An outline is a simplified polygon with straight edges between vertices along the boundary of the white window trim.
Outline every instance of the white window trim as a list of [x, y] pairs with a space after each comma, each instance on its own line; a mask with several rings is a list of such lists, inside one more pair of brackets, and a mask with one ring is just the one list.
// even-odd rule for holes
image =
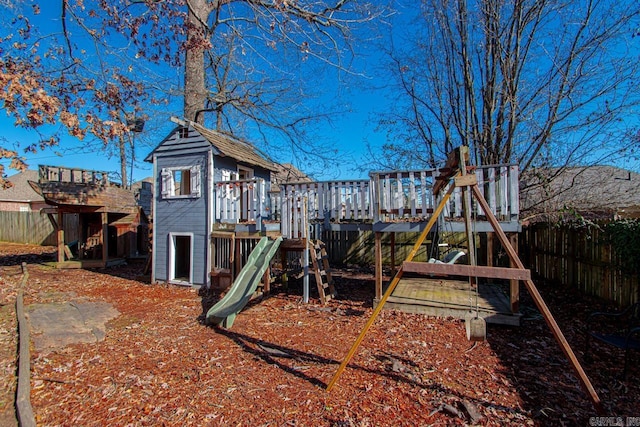
[[[199, 198], [201, 195], [201, 185], [202, 181], [201, 174], [201, 169], [200, 165], [194, 165], [190, 166], [182, 166], [162, 168], [160, 176], [160, 187], [162, 199], [178, 199]], [[184, 195], [175, 195], [175, 185], [173, 175], [175, 171], [182, 171], [185, 170], [190, 170], [190, 179], [191, 193]]]
[[246, 174], [248, 176], [244, 179], [253, 179], [255, 176], [255, 172], [253, 168], [248, 167], [240, 165], [237, 165], [237, 172], [238, 180], [241, 172], [245, 172], [245, 176]]
[[[169, 267], [168, 282], [173, 284], [184, 285], [190, 285], [193, 283], [194, 245], [194, 233], [190, 232], [169, 232]], [[188, 281], [178, 280], [175, 279], [175, 237], [190, 237], [190, 255], [189, 276]]]

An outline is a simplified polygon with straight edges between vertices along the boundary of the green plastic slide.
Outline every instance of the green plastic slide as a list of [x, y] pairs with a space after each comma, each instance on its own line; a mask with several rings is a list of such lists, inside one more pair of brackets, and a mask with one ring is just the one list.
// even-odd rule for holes
[[231, 328], [237, 315], [246, 305], [255, 291], [269, 265], [270, 262], [277, 251], [283, 237], [279, 237], [275, 240], [271, 240], [264, 236], [252, 251], [245, 265], [224, 297], [208, 310], [206, 317], [206, 324], [213, 324], [227, 328]]

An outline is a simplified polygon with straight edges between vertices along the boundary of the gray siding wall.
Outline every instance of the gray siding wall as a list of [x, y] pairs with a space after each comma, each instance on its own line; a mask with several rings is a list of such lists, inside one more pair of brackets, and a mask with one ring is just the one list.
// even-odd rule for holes
[[[157, 157], [156, 172], [158, 176], [155, 177], [157, 184], [155, 195], [156, 207], [154, 214], [154, 224], [153, 237], [155, 241], [155, 278], [159, 281], [167, 281], [169, 277], [169, 255], [170, 233], [193, 233], [193, 251], [192, 255], [193, 265], [193, 284], [203, 285], [207, 283], [207, 249], [209, 241], [207, 222], [208, 214], [208, 196], [212, 190], [208, 186], [208, 148], [192, 147], [192, 150], [181, 149], [178, 155], [173, 154], [159, 153]], [[162, 183], [161, 173], [163, 168], [178, 167], [188, 168], [196, 165], [200, 165], [200, 197], [194, 198], [183, 198], [169, 199], [163, 198], [161, 189]]]
[[245, 167], [253, 169], [255, 177], [264, 179], [266, 182], [270, 182], [270, 171], [253, 165], [249, 165], [238, 162], [234, 159], [227, 157], [214, 157], [214, 182], [222, 181], [222, 170], [227, 170], [235, 173], [238, 169], [238, 164], [245, 166]]
[[[153, 226], [155, 277], [157, 281], [169, 281], [169, 255], [170, 233], [193, 233], [193, 284], [203, 285], [208, 283], [207, 263], [209, 240], [208, 230], [209, 206], [209, 197], [214, 197], [215, 186], [209, 189], [208, 153], [214, 148], [198, 133], [191, 128], [188, 134], [181, 137], [178, 129], [163, 140], [153, 152], [156, 156], [155, 175], [155, 208]], [[162, 196], [162, 168], [188, 168], [196, 165], [200, 165], [200, 197], [167, 199]], [[226, 157], [214, 157], [213, 183], [221, 180], [221, 168], [236, 172], [238, 163], [235, 159]], [[255, 176], [270, 181], [270, 172], [262, 168], [246, 165], [253, 168]]]

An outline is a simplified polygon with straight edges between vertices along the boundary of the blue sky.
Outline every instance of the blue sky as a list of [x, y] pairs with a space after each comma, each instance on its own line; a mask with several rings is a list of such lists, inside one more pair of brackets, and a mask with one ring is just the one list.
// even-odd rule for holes
[[[379, 98], [367, 92], [355, 94], [357, 101], [353, 106], [353, 110], [342, 115], [326, 128], [333, 142], [341, 151], [341, 155], [336, 158], [335, 169], [326, 171], [326, 175], [320, 174], [315, 177], [320, 180], [327, 179], [346, 179], [367, 178], [366, 174], [353, 169], [354, 164], [359, 164], [365, 161], [366, 140], [380, 146], [383, 142], [384, 136], [375, 132], [374, 126], [369, 119]], [[8, 117], [3, 111], [0, 115], [0, 126], [3, 130], [3, 146], [16, 149], [24, 157], [31, 168], [35, 168], [39, 165], [61, 166], [115, 172], [120, 171], [120, 161], [116, 153], [97, 152], [93, 151], [86, 152], [86, 143], [64, 133], [58, 146], [45, 149], [36, 153], [23, 153], [24, 147], [39, 140], [39, 133], [33, 130], [14, 127], [13, 118]], [[141, 141], [136, 146], [136, 159], [133, 178], [136, 181], [152, 175], [151, 164], [142, 161], [151, 151], [171, 130], [176, 125], [168, 120], [172, 114], [166, 116], [166, 126], [147, 131], [142, 135], [136, 135]], [[291, 162], [292, 158], [284, 156], [277, 161], [284, 162]], [[179, 108], [172, 115], [180, 116]], [[12, 175], [16, 171], [9, 170], [7, 174]]]
[[[318, 180], [367, 178], [367, 173], [357, 168], [369, 169], [366, 164], [368, 160], [367, 144], [378, 150], [386, 141], [386, 135], [376, 131], [375, 113], [382, 111], [389, 102], [384, 87], [388, 79], [382, 71], [383, 54], [372, 43], [356, 46], [358, 57], [354, 63], [354, 70], [365, 75], [360, 77], [350, 76], [341, 83], [335, 78], [338, 72], [327, 72], [324, 80], [318, 83], [326, 95], [324, 101], [329, 102], [335, 101], [336, 96], [340, 97], [340, 104], [345, 106], [343, 111], [321, 130], [329, 145], [340, 150], [332, 166], [313, 176]], [[22, 148], [39, 140], [39, 134], [35, 131], [13, 127], [13, 120], [4, 114], [0, 114], [0, 125], [4, 131], [0, 145], [10, 149], [16, 147], [33, 169], [41, 164], [118, 172], [120, 168], [117, 154], [87, 149], [87, 142], [78, 140], [63, 133], [60, 145], [37, 153], [22, 154]], [[151, 175], [151, 165], [142, 161], [175, 125], [169, 119], [171, 115], [181, 116], [182, 99], [175, 97], [174, 101], [163, 110], [161, 115], [148, 122], [143, 133], [136, 136], [136, 159], [133, 176], [135, 181]], [[44, 30], [48, 26], [59, 29], [59, 2], [43, 2], [43, 11], [38, 17]], [[416, 12], [413, 2], [386, 21], [393, 21], [394, 37], [401, 32], [409, 32], [408, 16]], [[167, 81], [174, 90], [183, 85], [181, 69], [165, 69]], [[639, 171], [640, 166], [636, 160], [621, 160], [620, 166]], [[290, 163], [294, 157], [280, 152], [273, 160]], [[383, 36], [388, 27], [380, 24], [380, 29]], [[321, 109], [323, 98], [314, 105]], [[296, 164], [303, 170], [309, 172], [305, 165]]]

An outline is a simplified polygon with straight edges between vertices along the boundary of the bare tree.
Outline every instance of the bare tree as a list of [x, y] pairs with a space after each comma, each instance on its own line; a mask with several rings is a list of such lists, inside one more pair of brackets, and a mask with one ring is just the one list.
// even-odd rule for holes
[[[0, 43], [3, 54], [0, 60], [0, 83], [3, 109], [13, 118], [16, 126], [34, 130], [39, 133], [39, 140], [21, 147], [27, 153], [58, 145], [63, 131], [84, 142], [86, 152], [101, 150], [121, 156], [121, 176], [123, 185], [127, 184], [126, 170], [128, 154], [126, 143], [130, 130], [126, 122], [127, 115], [140, 110], [142, 105], [153, 102], [154, 88], [161, 83], [150, 70], [149, 63], [138, 60], [136, 52], [122, 35], [111, 35], [105, 14], [100, 15], [95, 5], [86, 5], [68, 0], [62, 0], [58, 3], [42, 3], [49, 15], [42, 17], [39, 3], [31, 3], [24, 9], [26, 3], [16, 2], [11, 10], [7, 9], [15, 18], [4, 26]], [[10, 159], [10, 168], [22, 169], [26, 167], [25, 160], [17, 148], [10, 150], [4, 149], [0, 154], [1, 158]], [[130, 24], [129, 31], [135, 35], [135, 24]], [[50, 20], [52, 9], [57, 15], [55, 20]]]
[[319, 149], [321, 139], [311, 131], [313, 126], [331, 119], [336, 112], [332, 105], [311, 106], [309, 101], [318, 96], [318, 82], [329, 68], [350, 74], [351, 43], [354, 39], [351, 30], [354, 25], [372, 21], [379, 13], [370, 4], [339, 0], [299, 2], [287, 1], [252, 1], [226, 2], [206, 0], [188, 0], [189, 17], [185, 69], [185, 118], [205, 123], [206, 117], [213, 117], [211, 125], [217, 129], [241, 135], [261, 136], [261, 148], [271, 153], [279, 149], [296, 155], [299, 159], [330, 160], [333, 151], [325, 146]]
[[636, 3], [593, 0], [582, 2], [560, 2], [548, 0], [423, 0], [408, 35], [404, 38], [395, 33], [388, 52], [395, 81], [392, 109], [382, 113], [379, 127], [387, 131], [391, 138], [385, 147], [387, 162], [406, 165], [417, 164], [435, 166], [452, 147], [463, 144], [471, 147], [477, 163], [488, 164], [517, 162], [524, 171], [536, 166], [597, 162], [624, 149], [620, 139], [639, 100], [635, 82], [638, 77], [637, 49], [632, 48], [633, 32], [640, 10]]

